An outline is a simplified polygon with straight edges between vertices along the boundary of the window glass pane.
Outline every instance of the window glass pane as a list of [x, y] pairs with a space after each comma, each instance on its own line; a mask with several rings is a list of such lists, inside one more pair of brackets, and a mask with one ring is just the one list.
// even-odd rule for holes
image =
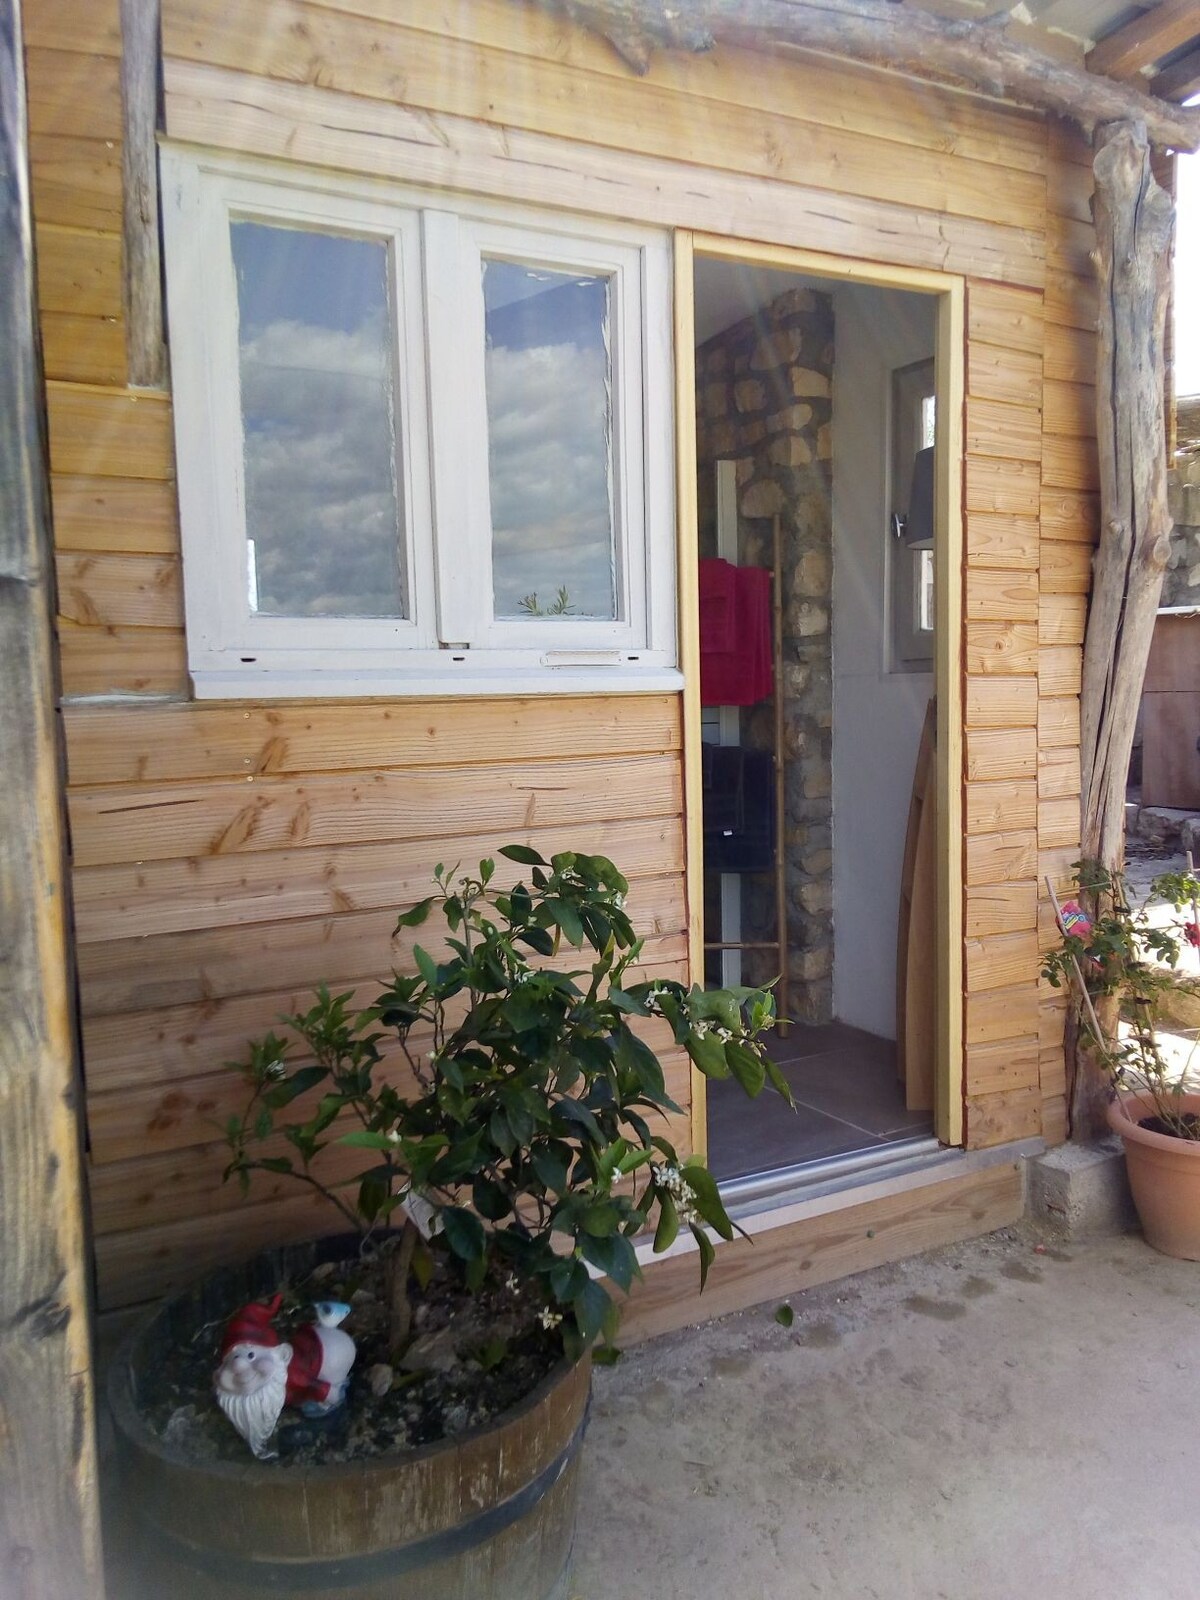
[[407, 617], [409, 613], [401, 560], [400, 509], [397, 490], [387, 243], [238, 220], [231, 225], [239, 314], [238, 333], [245, 476], [248, 586], [251, 612], [286, 617]]
[[551, 614], [571, 618], [612, 619], [617, 616], [612, 498], [612, 401], [608, 278], [486, 258], [483, 265], [486, 339], [485, 372], [487, 402], [494, 606], [499, 619]]

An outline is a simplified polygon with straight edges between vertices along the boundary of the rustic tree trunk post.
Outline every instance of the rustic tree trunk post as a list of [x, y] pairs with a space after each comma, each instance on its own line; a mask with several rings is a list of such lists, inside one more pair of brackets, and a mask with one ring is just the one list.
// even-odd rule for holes
[[604, 36], [634, 72], [646, 73], [656, 47], [703, 51], [722, 43], [761, 49], [779, 44], [822, 51], [925, 78], [948, 79], [986, 93], [1047, 109], [1078, 123], [1089, 137], [1098, 125], [1137, 118], [1144, 122], [1154, 145], [1192, 151], [1200, 142], [1200, 112], [1152, 98], [1133, 83], [1117, 81], [1028, 47], [995, 20], [951, 18], [889, 0], [755, 0], [534, 0], [541, 7], [565, 15]]
[[120, 0], [121, 42], [123, 217], [123, 281], [129, 385], [163, 389], [167, 382], [167, 360], [164, 330], [158, 189], [157, 146], [160, 61], [160, 0]]
[[36, 322], [19, 0], [0, 0], [0, 351], [0, 675], [0, 763], [5, 779], [0, 821], [0, 918], [5, 946], [0, 983], [0, 1595], [11, 1600], [99, 1600], [103, 1596], [97, 1507], [77, 1083], [69, 987], [53, 657], [51, 561], [41, 365]]
[[[1170, 196], [1155, 183], [1150, 168], [1150, 149], [1144, 125], [1124, 122], [1097, 130], [1094, 214], [1097, 236], [1096, 263], [1100, 281], [1097, 401], [1101, 531], [1085, 645], [1081, 703], [1082, 855], [1119, 874], [1124, 861], [1126, 783], [1136, 718], [1169, 549], [1164, 378], [1164, 336], [1171, 277], [1174, 207]], [[1104, 1081], [1091, 1052], [1081, 1051], [1077, 1063], [1071, 1122], [1075, 1138], [1090, 1138], [1103, 1130]], [[1107, 1032], [1116, 1027], [1115, 1004], [1100, 1019]]]

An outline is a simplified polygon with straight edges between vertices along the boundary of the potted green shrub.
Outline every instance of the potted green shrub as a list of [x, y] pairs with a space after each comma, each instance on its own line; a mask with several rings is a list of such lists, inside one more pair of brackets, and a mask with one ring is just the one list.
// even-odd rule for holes
[[[612, 1359], [619, 1316], [613, 1291], [627, 1291], [641, 1272], [634, 1242], [644, 1235], [662, 1252], [687, 1228], [695, 1241], [702, 1286], [714, 1256], [711, 1234], [730, 1239], [735, 1230], [702, 1159], [677, 1154], [663, 1116], [676, 1110], [646, 1031], [659, 1030], [707, 1076], [735, 1078], [752, 1097], [769, 1084], [791, 1101], [787, 1083], [761, 1044], [775, 1011], [768, 990], [717, 990], [634, 976], [642, 950], [625, 909], [626, 881], [607, 858], [568, 851], [547, 860], [519, 844], [498, 852], [519, 871], [504, 885], [490, 859], [468, 874], [436, 868], [436, 892], [399, 918], [398, 929], [420, 926], [436, 911], [445, 922], [445, 957], [415, 947], [415, 972], [394, 975], [370, 1008], [353, 1013], [348, 995], [319, 990], [312, 1008], [248, 1049], [246, 1111], [229, 1122], [230, 1176], [247, 1183], [259, 1169], [321, 1190], [353, 1232], [316, 1258], [275, 1253], [235, 1283], [222, 1277], [166, 1309], [118, 1371], [114, 1398], [143, 1510], [189, 1568], [195, 1595], [209, 1572], [223, 1595], [302, 1582], [306, 1592], [417, 1597], [464, 1592], [538, 1600], [561, 1585], [573, 1529], [576, 1451], [585, 1416], [591, 1359]], [[230, 1434], [200, 1471], [177, 1460], [170, 1435], [179, 1409], [155, 1427], [146, 1400], [163, 1342], [208, 1323], [207, 1334], [245, 1298], [282, 1293], [284, 1323], [303, 1298], [346, 1300], [362, 1357], [350, 1390], [351, 1442], [294, 1424], [301, 1445], [279, 1464], [248, 1462]], [[408, 1431], [397, 1450], [384, 1420], [401, 1413]], [[357, 1151], [363, 1164], [349, 1176], [335, 1162]], [[498, 1385], [506, 1407], [481, 1397]], [[487, 1565], [488, 1582], [463, 1576]]]
[[[1200, 985], [1177, 970], [1182, 945], [1200, 941], [1196, 908], [1200, 882], [1190, 873], [1166, 873], [1154, 878], [1146, 903], [1133, 906], [1124, 880], [1096, 863], [1080, 862], [1075, 873], [1085, 910], [1076, 902], [1055, 906], [1062, 940], [1044, 959], [1043, 974], [1055, 987], [1073, 983], [1079, 993], [1081, 1028], [1096, 1059], [1107, 1073], [1112, 1097], [1108, 1109], [1109, 1126], [1122, 1138], [1132, 1196], [1148, 1243], [1165, 1254], [1200, 1261], [1200, 1096], [1164, 1051], [1160, 1035], [1164, 1015], [1179, 992], [1195, 994]], [[1150, 907], [1167, 905], [1174, 914], [1166, 925], [1154, 919]]]

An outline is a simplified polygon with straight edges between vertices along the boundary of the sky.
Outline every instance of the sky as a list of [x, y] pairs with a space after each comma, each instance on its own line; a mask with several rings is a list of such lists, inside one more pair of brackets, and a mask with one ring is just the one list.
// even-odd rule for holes
[[530, 267], [525, 263], [487, 260], [483, 271], [486, 327], [485, 379], [489, 421], [489, 472], [493, 538], [493, 585], [496, 616], [517, 618], [531, 608], [521, 602], [533, 596], [542, 611], [565, 589], [572, 616], [610, 618], [615, 615], [612, 512], [608, 286], [605, 279]]
[[393, 405], [386, 246], [378, 242], [237, 221], [231, 234], [239, 300], [239, 357], [243, 421], [247, 535], [253, 544], [251, 606], [265, 616], [404, 616], [392, 419]]

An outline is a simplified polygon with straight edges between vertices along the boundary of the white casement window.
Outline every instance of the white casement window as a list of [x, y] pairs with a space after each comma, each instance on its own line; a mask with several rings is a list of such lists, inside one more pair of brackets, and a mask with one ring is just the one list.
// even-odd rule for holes
[[166, 259], [190, 670], [197, 696], [336, 695], [658, 688], [676, 685], [669, 241], [658, 232], [227, 160], [167, 146], [162, 157]]

